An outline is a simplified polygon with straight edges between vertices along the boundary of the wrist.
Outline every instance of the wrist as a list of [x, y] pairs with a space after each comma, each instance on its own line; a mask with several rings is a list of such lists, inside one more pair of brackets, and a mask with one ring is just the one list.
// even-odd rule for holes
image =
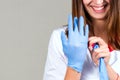
[[66, 73], [65, 78], [64, 80], [80, 80], [81, 73], [78, 72], [72, 68], [68, 66], [67, 69]]
[[116, 79], [114, 80], [119, 80], [119, 76], [117, 72], [116, 74]]
[[83, 68], [83, 65], [78, 63], [79, 64], [73, 64], [75, 65], [71, 64], [68, 64], [68, 68], [69, 67], [73, 69], [79, 73], [81, 73]]
[[80, 74], [80, 72], [78, 72], [74, 69], [73, 68], [68, 66], [67, 69], [68, 70], [77, 74]]

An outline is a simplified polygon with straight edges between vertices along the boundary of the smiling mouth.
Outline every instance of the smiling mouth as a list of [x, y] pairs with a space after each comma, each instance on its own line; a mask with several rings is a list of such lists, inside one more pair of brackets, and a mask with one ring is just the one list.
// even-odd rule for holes
[[91, 8], [92, 8], [94, 12], [98, 13], [102, 13], [105, 12], [107, 5], [106, 3], [106, 5], [98, 6], [91, 6]]
[[100, 10], [104, 9], [104, 6], [99, 7], [97, 6], [95, 7], [91, 7], [95, 10]]

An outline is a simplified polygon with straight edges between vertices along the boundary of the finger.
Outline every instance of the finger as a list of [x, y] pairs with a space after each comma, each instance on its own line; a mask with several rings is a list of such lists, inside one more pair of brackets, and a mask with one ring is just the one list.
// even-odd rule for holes
[[78, 33], [78, 20], [76, 16], [74, 19], [74, 31], [76, 32], [77, 31]]
[[103, 46], [102, 48], [98, 48], [94, 50], [94, 52], [101, 53], [105, 53], [109, 52], [109, 49], [105, 47], [105, 49]]
[[86, 25], [85, 30], [85, 37], [86, 35], [88, 39], [89, 33], [89, 27], [90, 26]]
[[92, 59], [95, 65], [97, 65], [99, 61], [98, 60], [96, 57], [97, 53], [96, 52], [92, 52]]
[[62, 45], [68, 44], [67, 43], [67, 39], [65, 34], [62, 30], [61, 35]]
[[109, 53], [108, 48], [104, 49], [96, 48], [98, 49], [95, 49], [92, 53], [92, 58], [95, 64], [97, 64], [97, 63], [100, 58], [104, 58], [105, 61], [108, 62], [110, 57], [110, 51]]
[[105, 63], [108, 63], [110, 58], [110, 56], [109, 56], [105, 58], [104, 59]]
[[84, 18], [81, 16], [80, 15], [79, 22], [79, 29], [81, 30], [79, 30], [81, 35], [84, 35]]
[[92, 41], [99, 44], [99, 45], [103, 45], [106, 44], [104, 40], [100, 37], [99, 37], [96, 39]]
[[110, 55], [110, 53], [107, 53], [103, 52], [105, 53], [100, 53], [96, 55], [96, 58], [99, 59], [103, 57], [103, 58], [111, 56]]
[[98, 43], [94, 43], [90, 42], [93, 40], [89, 41], [89, 48], [91, 51], [97, 48], [99, 48], [99, 44]]
[[69, 15], [68, 18], [68, 36], [72, 34], [71, 33], [73, 32], [73, 26], [72, 19], [72, 15]]
[[93, 40], [97, 38], [98, 37], [91, 37], [88, 39], [89, 43], [89, 48], [92, 52], [93, 46], [94, 48], [94, 43], [90, 42]]
[[104, 45], [106, 45], [106, 44], [103, 39], [99, 38], [101, 37], [97, 37], [95, 38], [94, 38], [90, 40], [89, 41], [89, 45], [91, 46], [96, 43], [98, 43], [100, 47]]
[[97, 67], [99, 64], [99, 60], [95, 60], [97, 61], [94, 61], [94, 63]]
[[99, 60], [96, 58], [93, 60], [95, 65], [98, 66], [99, 64]]
[[100, 37], [91, 37], [93, 38], [89, 38], [89, 44], [92, 45], [95, 43], [101, 42]]
[[95, 36], [91, 36], [93, 37], [89, 37], [89, 41], [93, 40], [94, 39], [99, 38]]
[[109, 48], [107, 46], [105, 47], [106, 46], [99, 47], [98, 45], [99, 48], [96, 47], [95, 49], [95, 46], [93, 50], [89, 50], [97, 53], [105, 53], [109, 52]]

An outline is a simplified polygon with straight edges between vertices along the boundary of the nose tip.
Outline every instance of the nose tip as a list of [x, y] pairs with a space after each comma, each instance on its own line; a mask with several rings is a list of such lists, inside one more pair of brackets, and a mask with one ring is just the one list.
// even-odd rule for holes
[[104, 0], [94, 0], [95, 4], [102, 4]]

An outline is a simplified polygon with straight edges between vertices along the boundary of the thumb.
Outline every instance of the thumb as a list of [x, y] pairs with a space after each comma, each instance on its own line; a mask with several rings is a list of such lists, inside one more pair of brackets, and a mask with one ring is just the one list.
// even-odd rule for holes
[[68, 44], [67, 43], [67, 39], [65, 34], [62, 30], [61, 35], [62, 45]]

